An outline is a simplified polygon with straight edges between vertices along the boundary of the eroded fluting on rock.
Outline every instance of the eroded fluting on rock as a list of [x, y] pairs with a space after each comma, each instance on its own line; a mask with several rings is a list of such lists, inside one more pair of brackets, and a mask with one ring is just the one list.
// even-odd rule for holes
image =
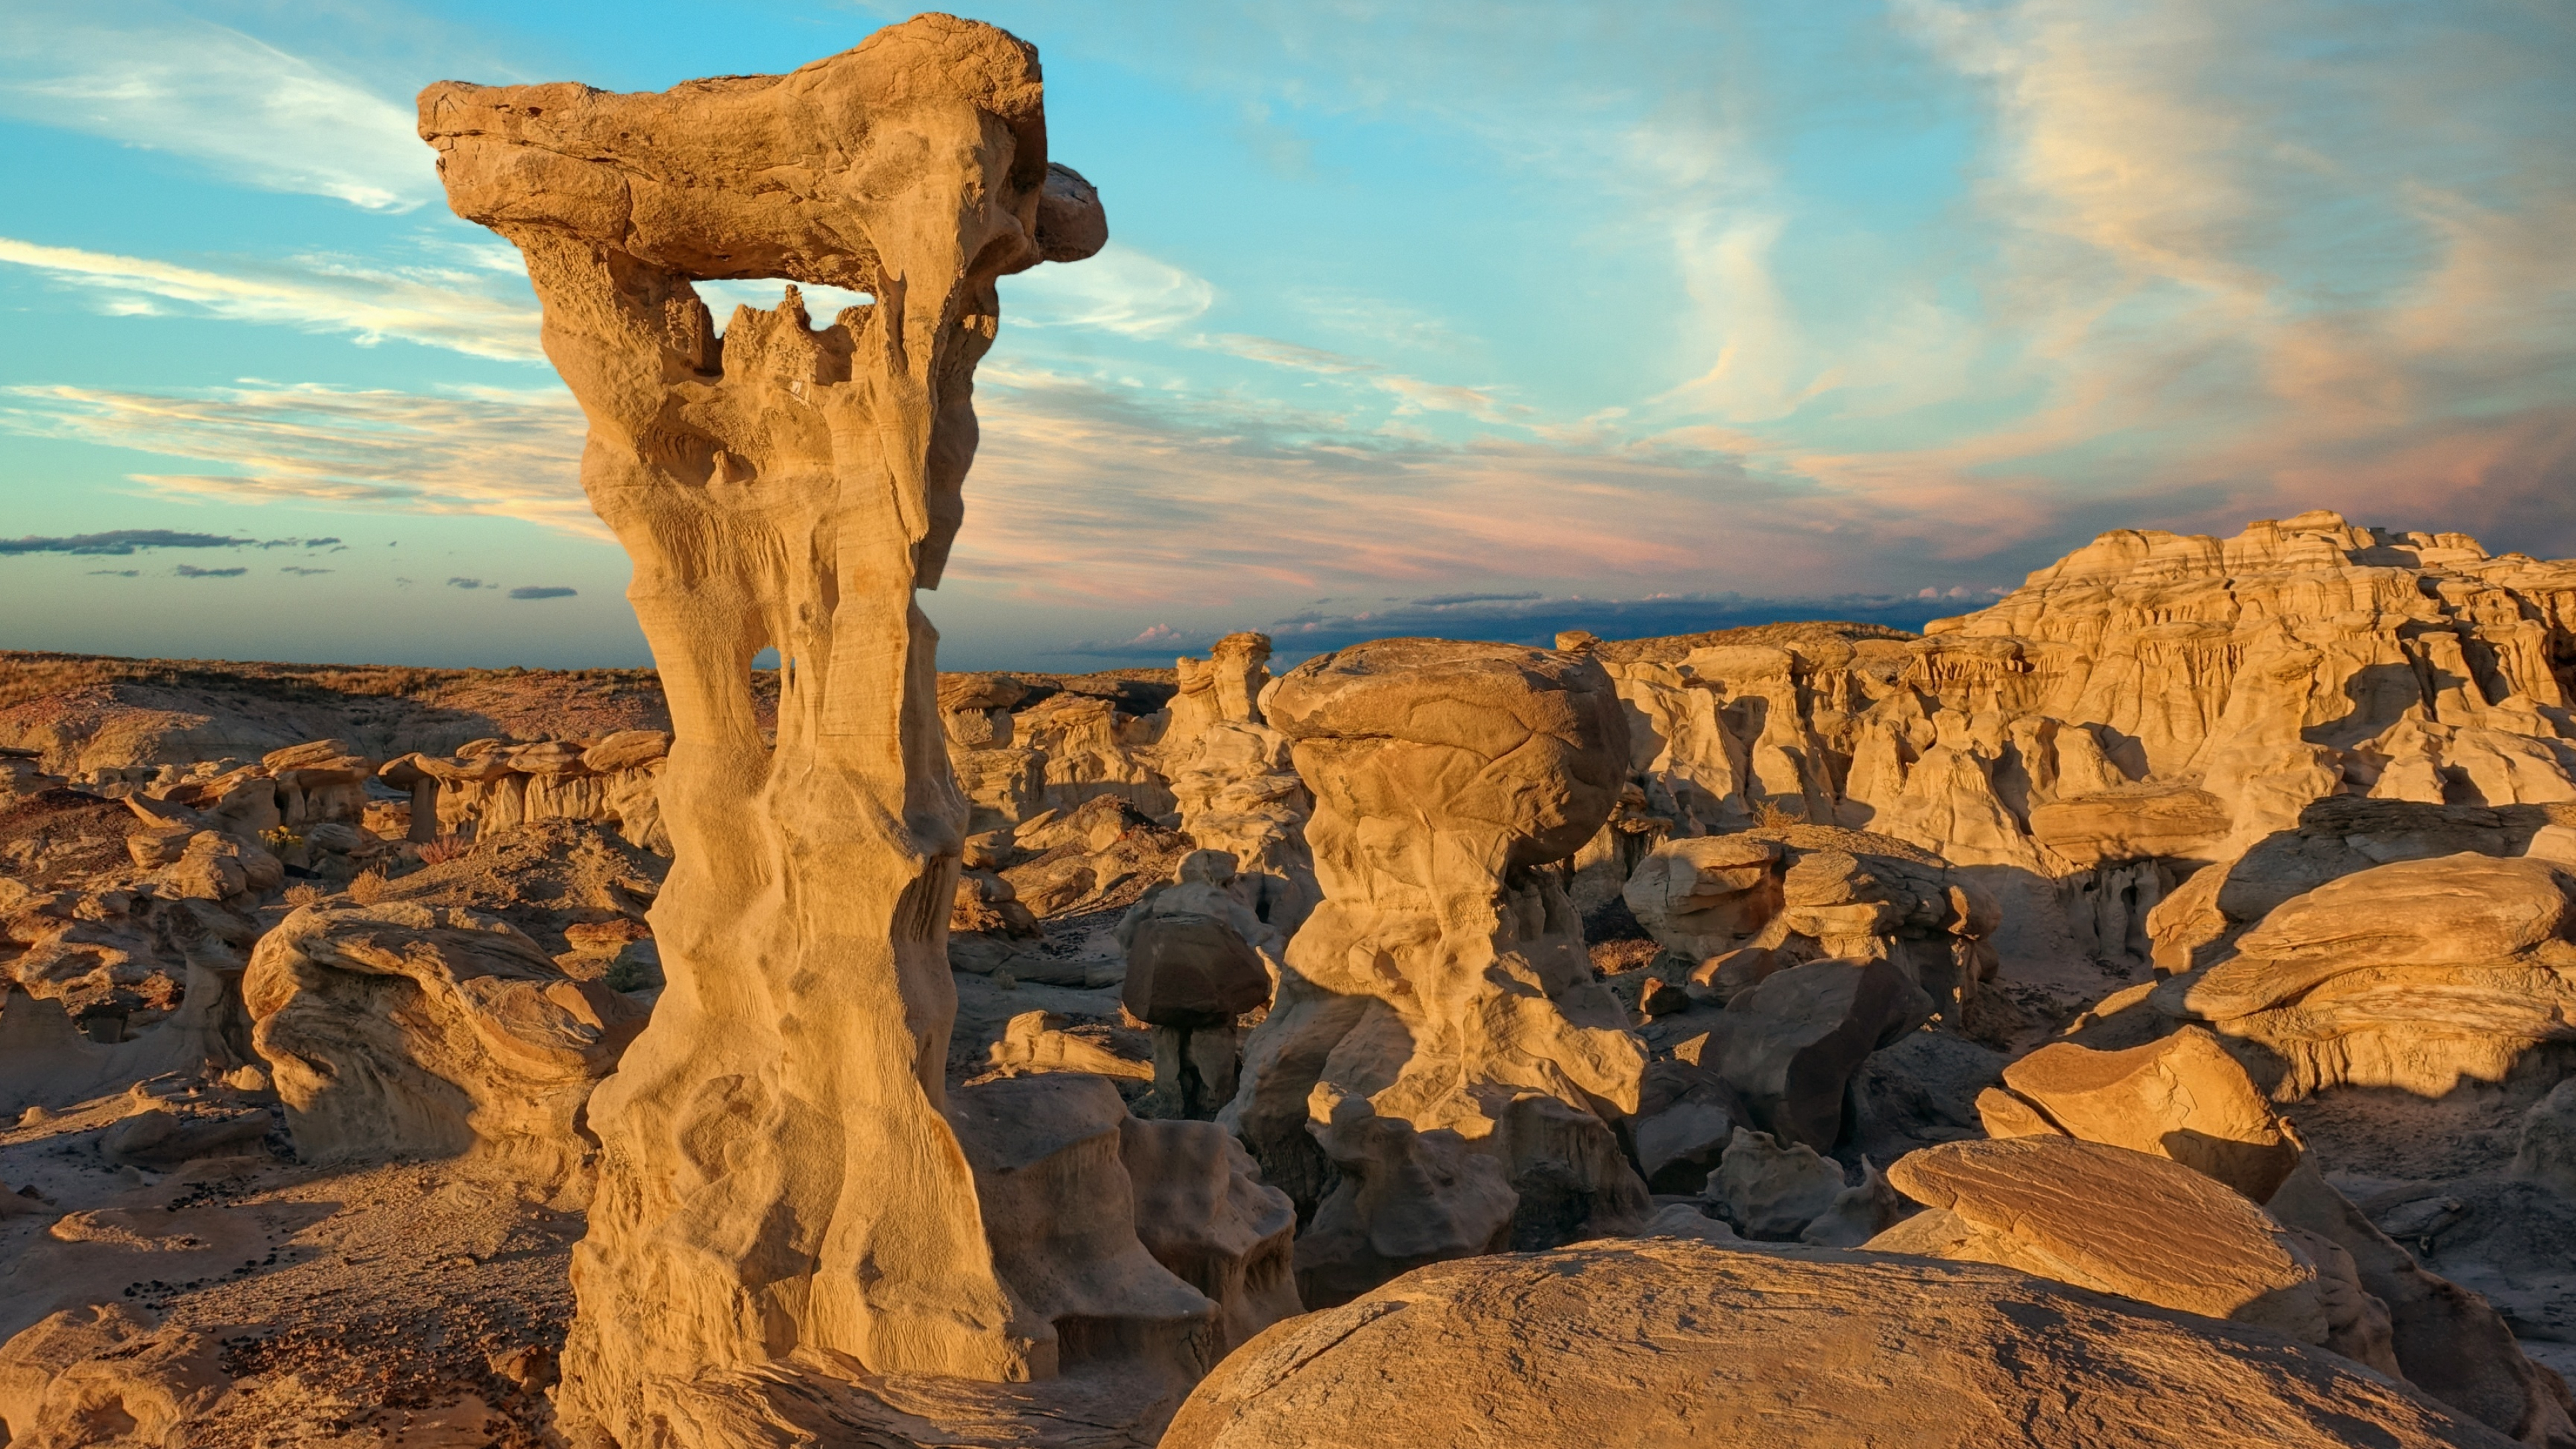
[[1607, 1121], [1636, 1109], [1645, 1054], [1614, 999], [1592, 979], [1578, 924], [1553, 866], [1597, 831], [1618, 797], [1625, 730], [1606, 676], [1581, 656], [1509, 646], [1414, 639], [1368, 644], [1312, 659], [1282, 678], [1269, 696], [1270, 721], [1294, 742], [1298, 771], [1318, 792], [1308, 834], [1324, 899], [1289, 945], [1276, 1005], [1247, 1041], [1241, 1091], [1222, 1118], [1241, 1132], [1270, 1179], [1314, 1215], [1298, 1246], [1299, 1281], [1309, 1303], [1339, 1301], [1421, 1263], [1515, 1246], [1542, 1247], [1633, 1226], [1647, 1197]]
[[[970, 375], [997, 327], [997, 278], [1047, 259], [1078, 260], [1106, 240], [1096, 195], [1048, 159], [1034, 50], [990, 26], [928, 14], [790, 74], [692, 81], [663, 94], [610, 95], [572, 83], [496, 89], [444, 82], [422, 93], [419, 112], [454, 209], [518, 244], [545, 310], [544, 344], [591, 424], [582, 482], [635, 563], [632, 599], [668, 694], [674, 735], [658, 792], [675, 864], [651, 916], [669, 983], [646, 1030], [589, 1106], [604, 1158], [591, 1226], [574, 1268], [582, 1308], [567, 1354], [566, 1409], [632, 1445], [658, 1442], [653, 1403], [691, 1376], [819, 1351], [869, 1368], [1015, 1380], [1052, 1371], [1056, 1345], [996, 1272], [966, 1160], [943, 1116], [942, 1064], [955, 1003], [943, 943], [967, 812], [945, 756], [931, 629], [912, 595], [938, 583], [962, 512], [961, 486], [976, 444]], [[692, 279], [768, 277], [853, 289], [874, 299], [814, 328], [793, 288], [774, 311], [739, 308], [720, 339]], [[783, 661], [775, 747], [763, 743], [747, 681], [753, 656], [774, 646]]]

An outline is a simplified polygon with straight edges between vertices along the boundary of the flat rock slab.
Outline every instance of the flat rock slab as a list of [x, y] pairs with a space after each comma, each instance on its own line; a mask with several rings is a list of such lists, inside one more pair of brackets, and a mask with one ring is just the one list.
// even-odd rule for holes
[[2274, 1328], [2310, 1343], [2323, 1342], [2328, 1329], [2315, 1267], [2262, 1210], [2212, 1179], [2162, 1157], [2071, 1138], [2036, 1136], [1943, 1144], [1906, 1155], [1888, 1169], [1888, 1178], [1903, 1194], [1937, 1211], [1901, 1223], [1868, 1244], [1873, 1250], [2005, 1264], [2069, 1283], [2165, 1307]]
[[2299, 1151], [2245, 1071], [2206, 1029], [2188, 1026], [2161, 1040], [2123, 1051], [2101, 1052], [2065, 1041], [2048, 1045], [2005, 1068], [2004, 1086], [2070, 1136], [2170, 1158], [2231, 1186], [2253, 1202], [2267, 1201], [2298, 1163]]
[[1884, 1259], [1818, 1249], [1739, 1251], [1674, 1238], [1447, 1262], [1410, 1273], [1348, 1304], [1279, 1324], [1227, 1359], [1192, 1393], [1162, 1441], [1163, 1449], [1346, 1449], [1350, 1446], [1760, 1445], [1767, 1449], [2008, 1449], [2318, 1449], [2504, 1446], [2512, 1442], [2340, 1357], [2266, 1332], [2118, 1302], [1995, 1267]]

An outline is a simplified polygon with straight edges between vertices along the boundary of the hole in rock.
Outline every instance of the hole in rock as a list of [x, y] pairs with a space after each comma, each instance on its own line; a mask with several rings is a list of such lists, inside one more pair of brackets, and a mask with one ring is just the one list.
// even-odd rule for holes
[[[738, 305], [746, 305], [759, 310], [773, 310], [781, 304], [788, 279], [754, 279], [696, 280], [691, 283], [714, 319], [720, 337]], [[867, 293], [828, 286], [797, 283], [809, 317], [815, 326], [826, 326], [846, 307], [872, 305], [875, 299]]]

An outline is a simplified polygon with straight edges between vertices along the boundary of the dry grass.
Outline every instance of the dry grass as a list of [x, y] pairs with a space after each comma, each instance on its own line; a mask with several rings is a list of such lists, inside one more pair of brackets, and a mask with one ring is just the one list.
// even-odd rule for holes
[[346, 893], [352, 901], [363, 906], [373, 905], [383, 899], [388, 888], [388, 877], [381, 867], [370, 869], [360, 874], [347, 885]]
[[299, 908], [315, 904], [324, 898], [325, 892], [317, 886], [307, 882], [290, 886], [284, 893], [284, 899], [288, 904]]
[[1804, 823], [1800, 818], [1789, 813], [1770, 800], [1764, 799], [1756, 805], [1754, 818], [1756, 829], [1780, 829]]

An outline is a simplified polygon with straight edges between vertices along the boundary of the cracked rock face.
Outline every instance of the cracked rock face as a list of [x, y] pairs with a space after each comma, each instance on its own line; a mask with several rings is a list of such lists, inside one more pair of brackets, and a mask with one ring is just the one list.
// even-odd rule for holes
[[[1107, 237], [1096, 194], [1048, 158], [1035, 52], [994, 27], [927, 14], [787, 75], [696, 80], [659, 94], [614, 95], [576, 84], [429, 87], [419, 110], [453, 208], [518, 245], [545, 311], [544, 345], [590, 421], [582, 483], [635, 564], [631, 598], [669, 696], [673, 737], [658, 790], [675, 866], [651, 916], [668, 984], [648, 1027], [588, 1109], [603, 1150], [599, 1188], [575, 1271], [582, 1308], [566, 1354], [567, 1412], [633, 1445], [659, 1442], [654, 1406], [694, 1374], [779, 1360], [798, 1350], [843, 1355], [870, 1370], [1022, 1380], [1054, 1369], [1055, 1331], [1016, 1297], [988, 1247], [967, 1160], [943, 1115], [942, 1065], [955, 1002], [943, 949], [967, 807], [948, 766], [931, 630], [913, 595], [942, 577], [976, 440], [970, 378], [997, 327], [999, 276], [1096, 250]], [[770, 277], [855, 289], [873, 298], [816, 328], [793, 287], [775, 310], [739, 309], [720, 338], [692, 280]], [[775, 746], [763, 742], [748, 681], [753, 656], [773, 646], [784, 661]]]

